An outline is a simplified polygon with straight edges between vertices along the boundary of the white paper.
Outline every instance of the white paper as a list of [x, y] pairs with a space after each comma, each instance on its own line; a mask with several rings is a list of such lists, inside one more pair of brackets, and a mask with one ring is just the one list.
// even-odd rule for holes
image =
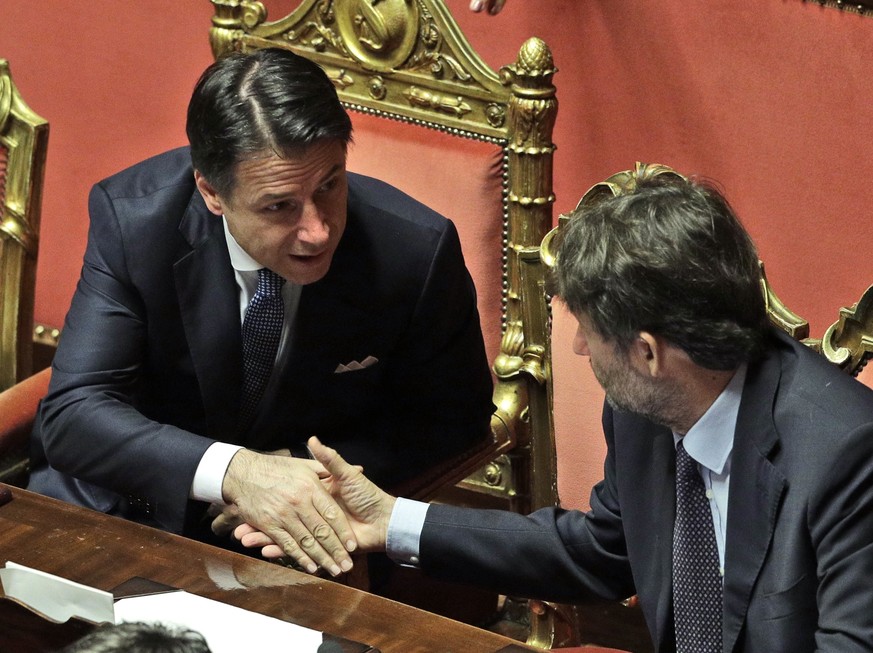
[[74, 616], [95, 623], [114, 622], [113, 597], [111, 593], [83, 585], [45, 572], [7, 561], [4, 569], [0, 569], [0, 577], [5, 595], [18, 601], [51, 620], [62, 623]]
[[277, 619], [182, 591], [164, 593], [120, 599], [115, 605], [115, 623], [134, 621], [157, 622], [170, 626], [179, 626], [201, 632], [213, 653], [237, 653], [248, 650], [280, 650], [298, 653], [316, 653], [322, 642], [322, 633]]

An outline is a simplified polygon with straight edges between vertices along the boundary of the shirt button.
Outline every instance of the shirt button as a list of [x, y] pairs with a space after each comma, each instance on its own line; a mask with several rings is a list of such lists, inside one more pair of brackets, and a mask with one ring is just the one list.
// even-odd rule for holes
[[721, 577], [724, 577], [724, 568], [720, 566], [719, 569], [719, 573]]
[[707, 489], [705, 493], [706, 498], [708, 499], [712, 499], [713, 497], [713, 493], [712, 489]]
[[417, 556], [411, 556], [409, 560], [411, 564], [415, 565], [419, 565], [419, 557]]

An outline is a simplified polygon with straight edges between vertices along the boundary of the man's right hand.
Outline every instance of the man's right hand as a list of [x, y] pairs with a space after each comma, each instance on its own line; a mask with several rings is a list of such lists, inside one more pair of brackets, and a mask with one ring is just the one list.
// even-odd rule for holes
[[283, 554], [294, 558], [300, 566], [314, 573], [319, 566], [335, 576], [352, 568], [352, 562], [349, 553], [357, 548], [357, 541], [347, 518], [320, 478], [327, 474], [323, 465], [316, 461], [265, 454], [243, 449], [234, 455], [225, 475], [222, 490], [225, 501], [236, 506], [242, 519], [271, 539]]
[[[363, 475], [361, 468], [349, 464], [334, 450], [321, 444], [315, 436], [308, 441], [309, 451], [329, 474], [320, 481], [344, 512], [360, 548], [364, 551], [384, 550], [386, 545], [388, 525], [396, 499], [382, 490]], [[233, 534], [247, 547], [261, 547], [263, 555], [268, 558], [281, 557], [287, 553], [272, 536], [252, 522], [237, 526]]]

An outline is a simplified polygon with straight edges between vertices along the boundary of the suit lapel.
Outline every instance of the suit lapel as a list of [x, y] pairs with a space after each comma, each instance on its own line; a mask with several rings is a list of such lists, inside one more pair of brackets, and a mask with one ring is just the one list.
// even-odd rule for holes
[[236, 442], [239, 405], [239, 392], [242, 380], [241, 332], [237, 289], [220, 219], [208, 212], [196, 192], [180, 224], [180, 231], [194, 249], [175, 264], [174, 269], [178, 298], [184, 329], [203, 400], [209, 436], [228, 442]]
[[304, 370], [320, 379], [332, 374], [338, 364], [351, 362], [342, 359], [342, 352], [348, 350], [349, 341], [368, 343], [371, 338], [366, 336], [379, 321], [373, 314], [379, 312], [372, 287], [375, 265], [371, 259], [372, 255], [354, 215], [350, 212], [346, 229], [328, 272], [323, 279], [303, 287], [294, 327], [294, 334], [287, 367], [291, 375], [297, 370]]
[[[673, 528], [675, 517], [675, 449], [672, 432], [666, 428], [661, 428], [654, 441], [652, 461], [652, 468], [661, 480], [650, 484], [656, 493], [653, 513], [656, 517], [653, 527], [658, 535], [655, 562], [657, 566], [656, 574], [658, 578], [672, 579], [672, 550]], [[666, 638], [672, 635], [672, 582], [661, 582], [656, 614], [658, 650], [665, 650]]]
[[779, 443], [773, 419], [773, 405], [781, 373], [778, 351], [773, 350], [764, 360], [749, 367], [738, 416], [731, 462], [727, 532], [726, 536], [723, 639], [725, 651], [733, 650], [745, 621], [752, 592], [770, 547], [781, 499], [785, 489], [785, 479], [768, 458]]

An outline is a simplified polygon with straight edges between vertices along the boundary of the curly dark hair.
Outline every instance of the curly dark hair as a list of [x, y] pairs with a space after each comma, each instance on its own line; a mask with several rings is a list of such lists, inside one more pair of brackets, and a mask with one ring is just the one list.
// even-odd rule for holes
[[685, 351], [696, 364], [709, 369], [728, 370], [759, 355], [763, 348], [768, 322], [760, 280], [760, 266], [755, 246], [725, 198], [711, 185], [670, 174], [641, 180], [633, 190], [610, 197], [597, 196], [590, 202], [583, 201], [559, 234], [556, 247], [557, 259], [552, 282], [554, 291], [574, 314], [586, 313], [599, 335], [614, 342], [624, 351], [642, 330], [658, 335]]

